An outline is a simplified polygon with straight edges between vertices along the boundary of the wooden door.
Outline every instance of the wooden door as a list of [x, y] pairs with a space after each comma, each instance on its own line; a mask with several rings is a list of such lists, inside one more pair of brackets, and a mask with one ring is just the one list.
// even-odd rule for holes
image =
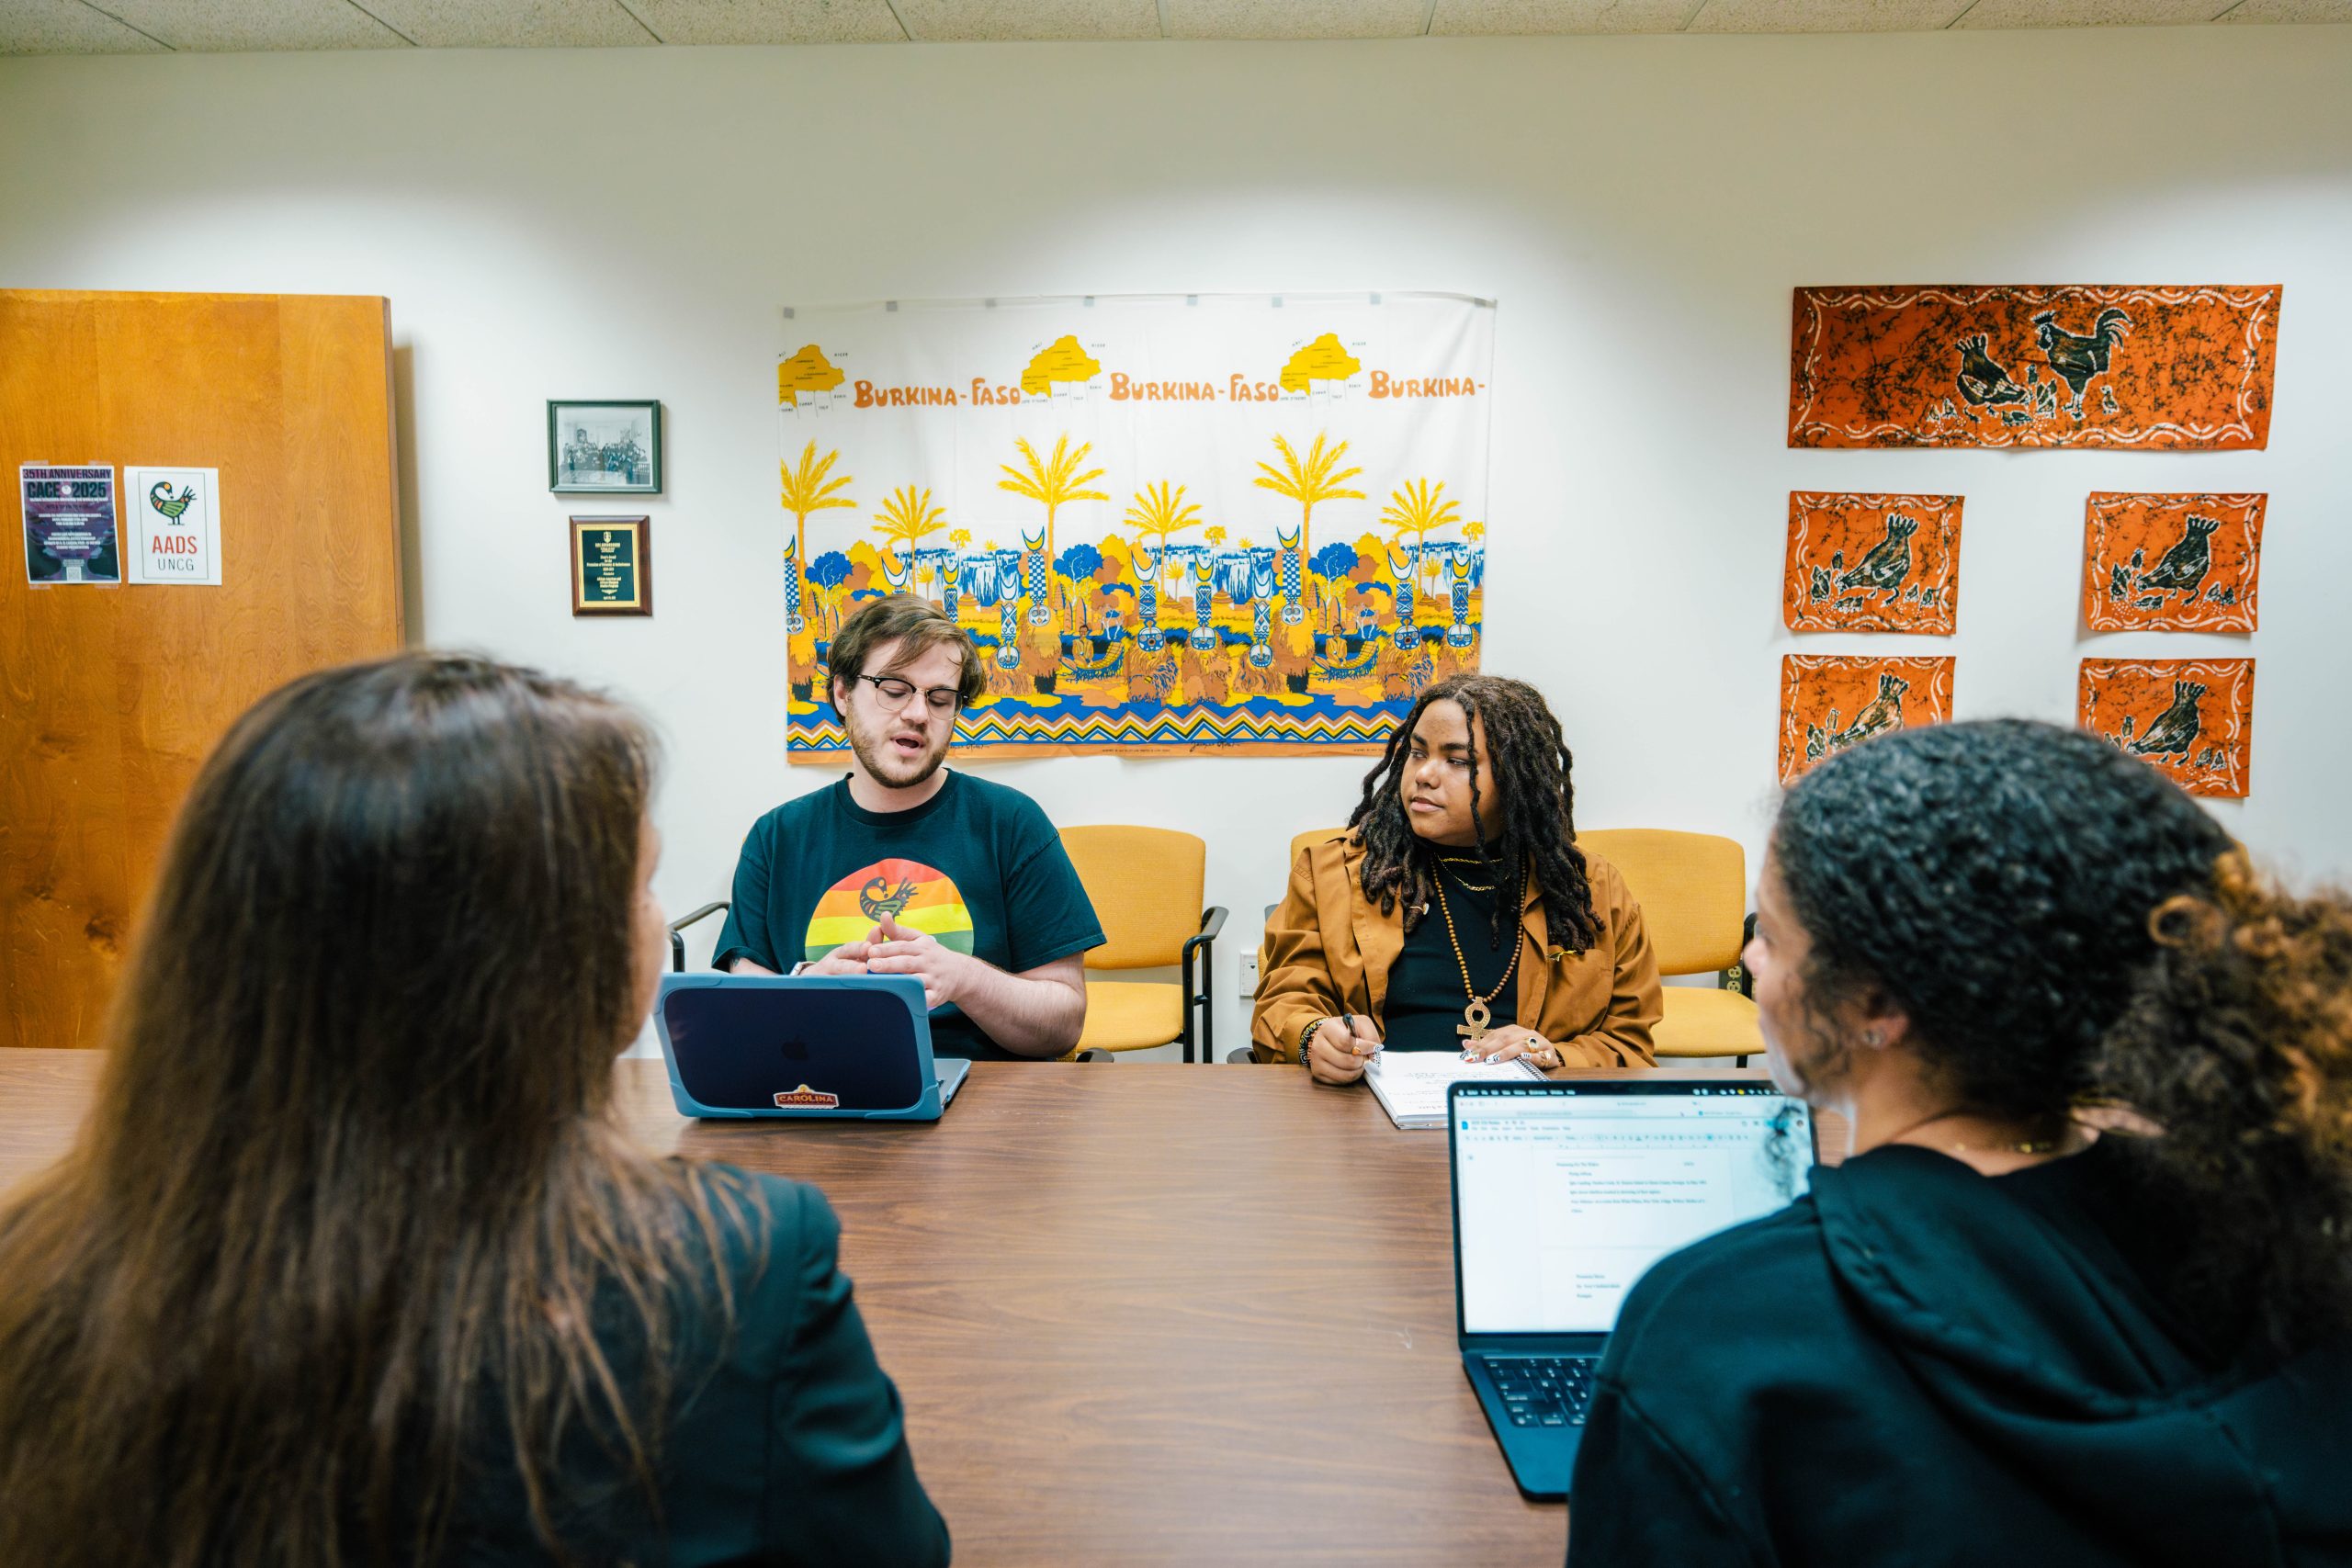
[[[309, 670], [396, 649], [403, 639], [387, 301], [379, 299], [0, 290], [0, 479], [11, 524], [0, 569], [0, 1045], [92, 1045], [173, 817], [202, 759], [235, 716], [265, 692]], [[26, 461], [217, 468], [221, 585], [29, 585], [18, 468]], [[117, 494], [125, 550], [138, 498]]]

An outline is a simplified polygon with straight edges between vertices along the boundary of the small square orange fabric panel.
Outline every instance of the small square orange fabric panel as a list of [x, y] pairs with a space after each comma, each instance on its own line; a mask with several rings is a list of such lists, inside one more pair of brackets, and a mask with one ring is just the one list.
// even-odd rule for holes
[[2277, 286], [1887, 286], [1798, 288], [1794, 295], [1788, 443], [1791, 447], [1954, 446], [2226, 449], [2267, 446], [2281, 288]]
[[1791, 492], [1783, 586], [1783, 623], [1794, 631], [1880, 631], [1950, 635], [1954, 631], [1962, 498], [1952, 496]]
[[2094, 631], [2161, 630], [2226, 632], [2256, 630], [2256, 587], [2267, 498], [2264, 494], [2141, 494], [2093, 492], [2086, 502], [2083, 618]]
[[1785, 655], [1782, 661], [1778, 773], [1784, 788], [1822, 759], [1873, 736], [1902, 728], [1943, 722], [1951, 718], [1954, 659], [1949, 656], [1905, 657]]
[[2080, 667], [2079, 724], [2160, 769], [2192, 795], [2243, 796], [2248, 793], [2254, 659], [2219, 660], [2084, 660]]

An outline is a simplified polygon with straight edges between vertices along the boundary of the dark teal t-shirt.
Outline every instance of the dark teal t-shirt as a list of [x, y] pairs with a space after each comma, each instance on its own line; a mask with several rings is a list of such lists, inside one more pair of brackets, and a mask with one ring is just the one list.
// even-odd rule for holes
[[[867, 811], [852, 801], [847, 780], [782, 805], [760, 818], [744, 842], [734, 878], [730, 908], [713, 963], [723, 969], [740, 956], [780, 973], [822, 957], [842, 942], [864, 940], [887, 908], [900, 926], [929, 932], [945, 945], [1015, 975], [1102, 944], [1104, 933], [1056, 830], [1040, 807], [1018, 790], [952, 772], [938, 793], [922, 805], [895, 814]], [[1017, 1060], [949, 1004], [930, 1014], [935, 1055], [979, 1059]]]

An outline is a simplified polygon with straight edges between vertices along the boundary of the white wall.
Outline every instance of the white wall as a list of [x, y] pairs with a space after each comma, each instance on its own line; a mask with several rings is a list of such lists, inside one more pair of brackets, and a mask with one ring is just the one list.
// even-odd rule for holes
[[[888, 47], [51, 59], [0, 61], [0, 285], [384, 294], [393, 302], [415, 629], [612, 684], [657, 716], [673, 748], [661, 892], [676, 910], [723, 893], [741, 831], [763, 807], [830, 777], [783, 763], [782, 607], [772, 371], [783, 302], [1024, 293], [1434, 288], [1499, 298], [1487, 660], [1548, 691], [1577, 749], [1579, 821], [1714, 829], [1758, 848], [1771, 803], [1779, 655], [1897, 646], [1851, 635], [1793, 639], [1779, 624], [1778, 582], [1789, 489], [1964, 492], [1967, 502], [1960, 635], [1901, 644], [1958, 654], [1956, 712], [2069, 718], [2082, 655], [2257, 655], [2252, 798], [2219, 813], [2260, 852], [2312, 874], [2352, 874], [2344, 608], [2352, 582], [2352, 26], [1784, 38], [1643, 38], [1337, 44]], [[1783, 444], [1791, 286], [1819, 282], [2284, 282], [2273, 445], [2261, 454], [1792, 452]], [[1099, 761], [989, 767], [1065, 822], [1125, 819], [1190, 829], [1210, 840], [1209, 897], [1234, 908], [1219, 1033], [1241, 1043], [1232, 964], [1279, 890], [1286, 836], [1344, 814], [1363, 761]], [[2272, 497], [2258, 635], [2075, 637], [2084, 495], [2092, 489], [2267, 491]], [[658, 615], [641, 622], [568, 615], [565, 502], [545, 493], [544, 399], [657, 396], [667, 403], [669, 493], [653, 502]]]

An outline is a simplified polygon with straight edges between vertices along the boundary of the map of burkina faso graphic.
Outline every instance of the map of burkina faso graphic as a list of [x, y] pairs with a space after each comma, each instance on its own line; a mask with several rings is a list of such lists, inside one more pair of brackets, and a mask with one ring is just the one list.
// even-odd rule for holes
[[1280, 378], [1280, 385], [1284, 391], [1307, 392], [1315, 380], [1344, 380], [1361, 370], [1361, 362], [1347, 353], [1335, 333], [1325, 333], [1294, 354], [1287, 362]]
[[1101, 363], [1085, 353], [1073, 334], [1065, 334], [1034, 356], [1021, 376], [1020, 386], [1023, 393], [1050, 395], [1054, 383], [1083, 384], [1101, 372]]
[[830, 362], [820, 345], [809, 343], [778, 365], [779, 400], [783, 405], [797, 407], [798, 394], [830, 391], [842, 384], [843, 374]]
[[942, 872], [918, 862], [892, 858], [864, 866], [832, 885], [820, 899], [807, 930], [803, 957], [813, 963], [845, 942], [865, 940], [887, 910], [900, 928], [931, 933], [943, 946], [968, 955], [974, 947], [973, 921], [956, 885]]

